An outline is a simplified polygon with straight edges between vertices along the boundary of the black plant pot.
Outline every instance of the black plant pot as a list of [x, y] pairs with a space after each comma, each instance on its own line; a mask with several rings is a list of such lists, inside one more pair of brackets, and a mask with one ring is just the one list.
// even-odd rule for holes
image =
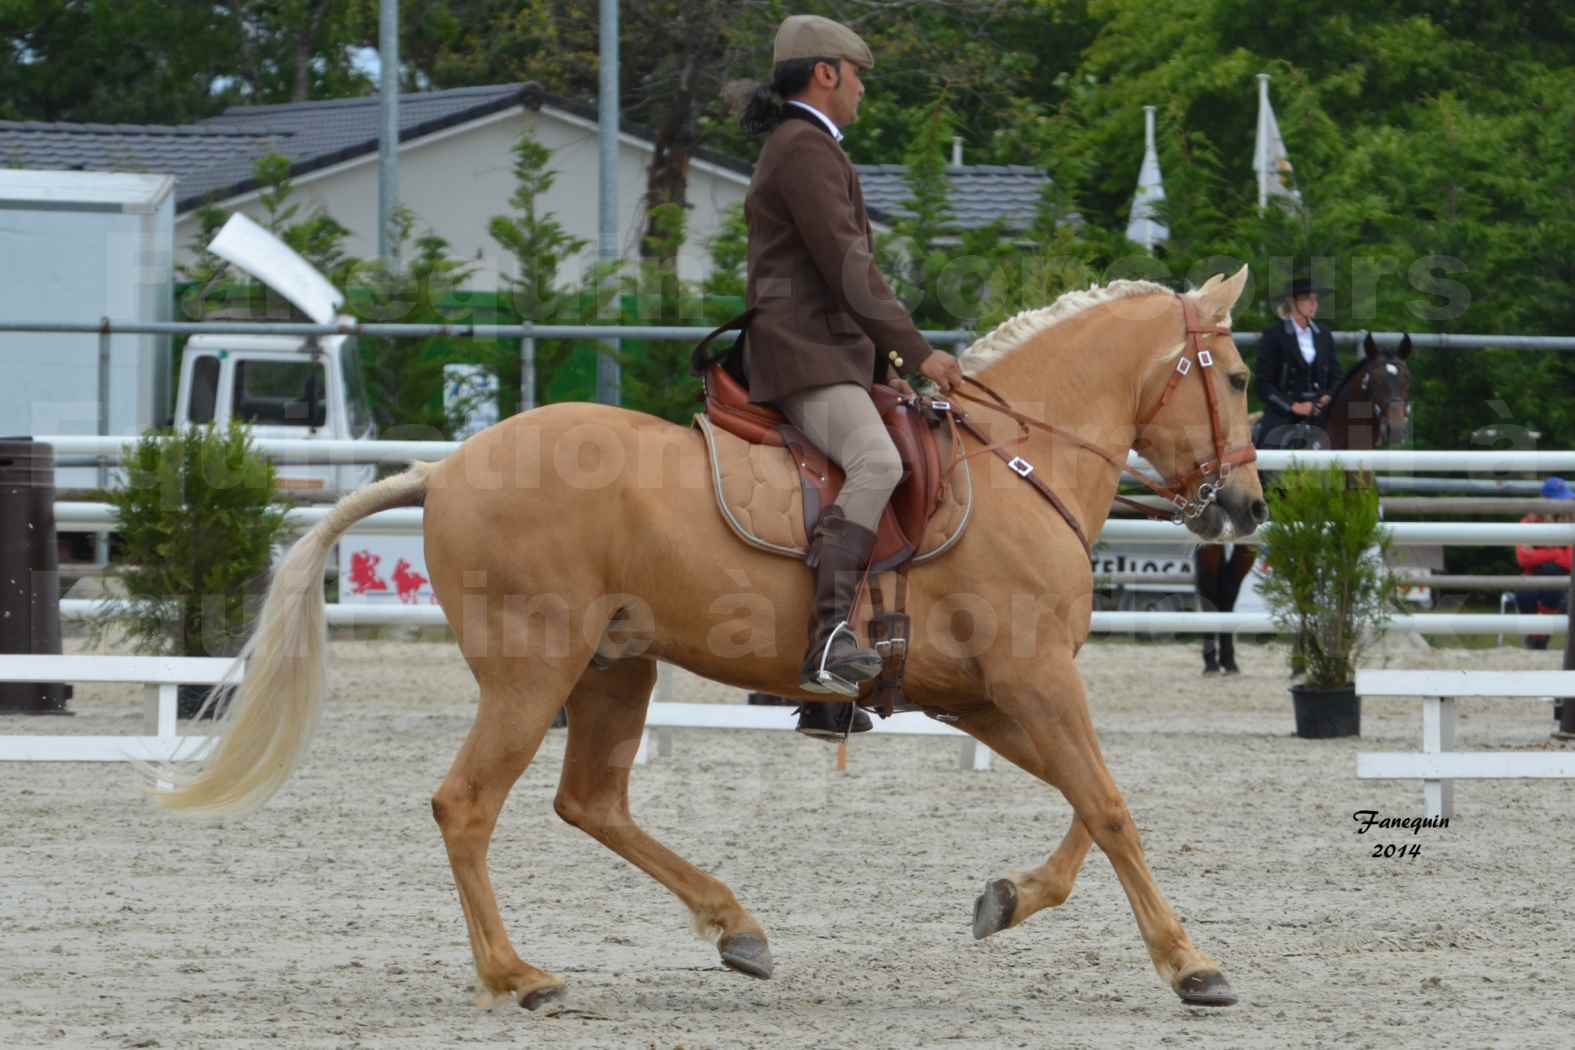
[[1353, 685], [1330, 688], [1295, 685], [1290, 688], [1295, 714], [1296, 736], [1304, 738], [1330, 738], [1360, 735], [1360, 702]]

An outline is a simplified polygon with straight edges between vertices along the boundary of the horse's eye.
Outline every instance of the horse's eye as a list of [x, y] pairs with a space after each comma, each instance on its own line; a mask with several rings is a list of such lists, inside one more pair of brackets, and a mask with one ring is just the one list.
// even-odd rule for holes
[[1248, 383], [1248, 378], [1246, 375], [1237, 373], [1230, 376], [1230, 383], [1233, 389], [1237, 391], [1246, 391]]

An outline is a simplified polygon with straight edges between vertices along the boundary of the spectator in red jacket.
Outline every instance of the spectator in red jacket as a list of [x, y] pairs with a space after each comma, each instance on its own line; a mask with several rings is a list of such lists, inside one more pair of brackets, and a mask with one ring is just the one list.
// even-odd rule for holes
[[[1572, 546], [1556, 547], [1517, 545], [1516, 557], [1524, 575], [1568, 576], [1572, 569]], [[1565, 613], [1567, 609], [1567, 590], [1516, 592], [1517, 606], [1521, 614], [1544, 613]], [[1541, 494], [1543, 499], [1575, 500], [1575, 494], [1561, 477], [1550, 477], [1544, 483]], [[1542, 515], [1533, 513], [1525, 516], [1522, 523], [1575, 520], [1575, 515], [1567, 514]], [[1529, 649], [1547, 649], [1548, 635], [1527, 635], [1524, 644]]]

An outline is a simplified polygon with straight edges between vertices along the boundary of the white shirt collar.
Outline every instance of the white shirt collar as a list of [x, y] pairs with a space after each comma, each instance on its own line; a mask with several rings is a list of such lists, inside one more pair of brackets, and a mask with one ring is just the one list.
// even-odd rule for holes
[[843, 135], [839, 128], [821, 111], [809, 104], [796, 99], [789, 100], [788, 104], [798, 107], [814, 115], [827, 129], [838, 143], [842, 141]]

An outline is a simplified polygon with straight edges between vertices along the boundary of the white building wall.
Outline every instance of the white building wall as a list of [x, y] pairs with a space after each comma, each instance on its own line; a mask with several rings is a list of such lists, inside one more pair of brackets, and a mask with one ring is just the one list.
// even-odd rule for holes
[[[452, 255], [477, 267], [465, 288], [478, 291], [503, 290], [502, 276], [515, 274], [514, 261], [486, 232], [492, 216], [510, 213], [509, 199], [515, 191], [512, 147], [527, 126], [553, 154], [551, 164], [559, 175], [543, 202], [572, 235], [588, 242], [583, 252], [560, 271], [564, 283], [576, 281], [596, 257], [599, 225], [599, 141], [595, 125], [558, 112], [514, 109], [401, 146], [399, 179], [401, 200], [415, 213], [414, 239], [430, 229], [448, 240]], [[344, 247], [353, 256], [376, 258], [378, 201], [376, 153], [346, 164], [295, 178], [294, 200], [301, 204], [303, 216], [321, 207], [352, 231]], [[690, 212], [686, 241], [678, 262], [681, 277], [700, 280], [709, 270], [709, 241], [716, 234], [728, 208], [743, 201], [748, 177], [698, 162], [691, 166], [688, 189]], [[646, 176], [652, 153], [648, 144], [624, 135], [619, 158], [619, 241], [625, 259], [636, 260], [645, 218]], [[175, 231], [182, 262], [191, 259], [200, 228], [194, 213], [182, 216]], [[261, 221], [265, 212], [254, 193], [221, 204]]]

